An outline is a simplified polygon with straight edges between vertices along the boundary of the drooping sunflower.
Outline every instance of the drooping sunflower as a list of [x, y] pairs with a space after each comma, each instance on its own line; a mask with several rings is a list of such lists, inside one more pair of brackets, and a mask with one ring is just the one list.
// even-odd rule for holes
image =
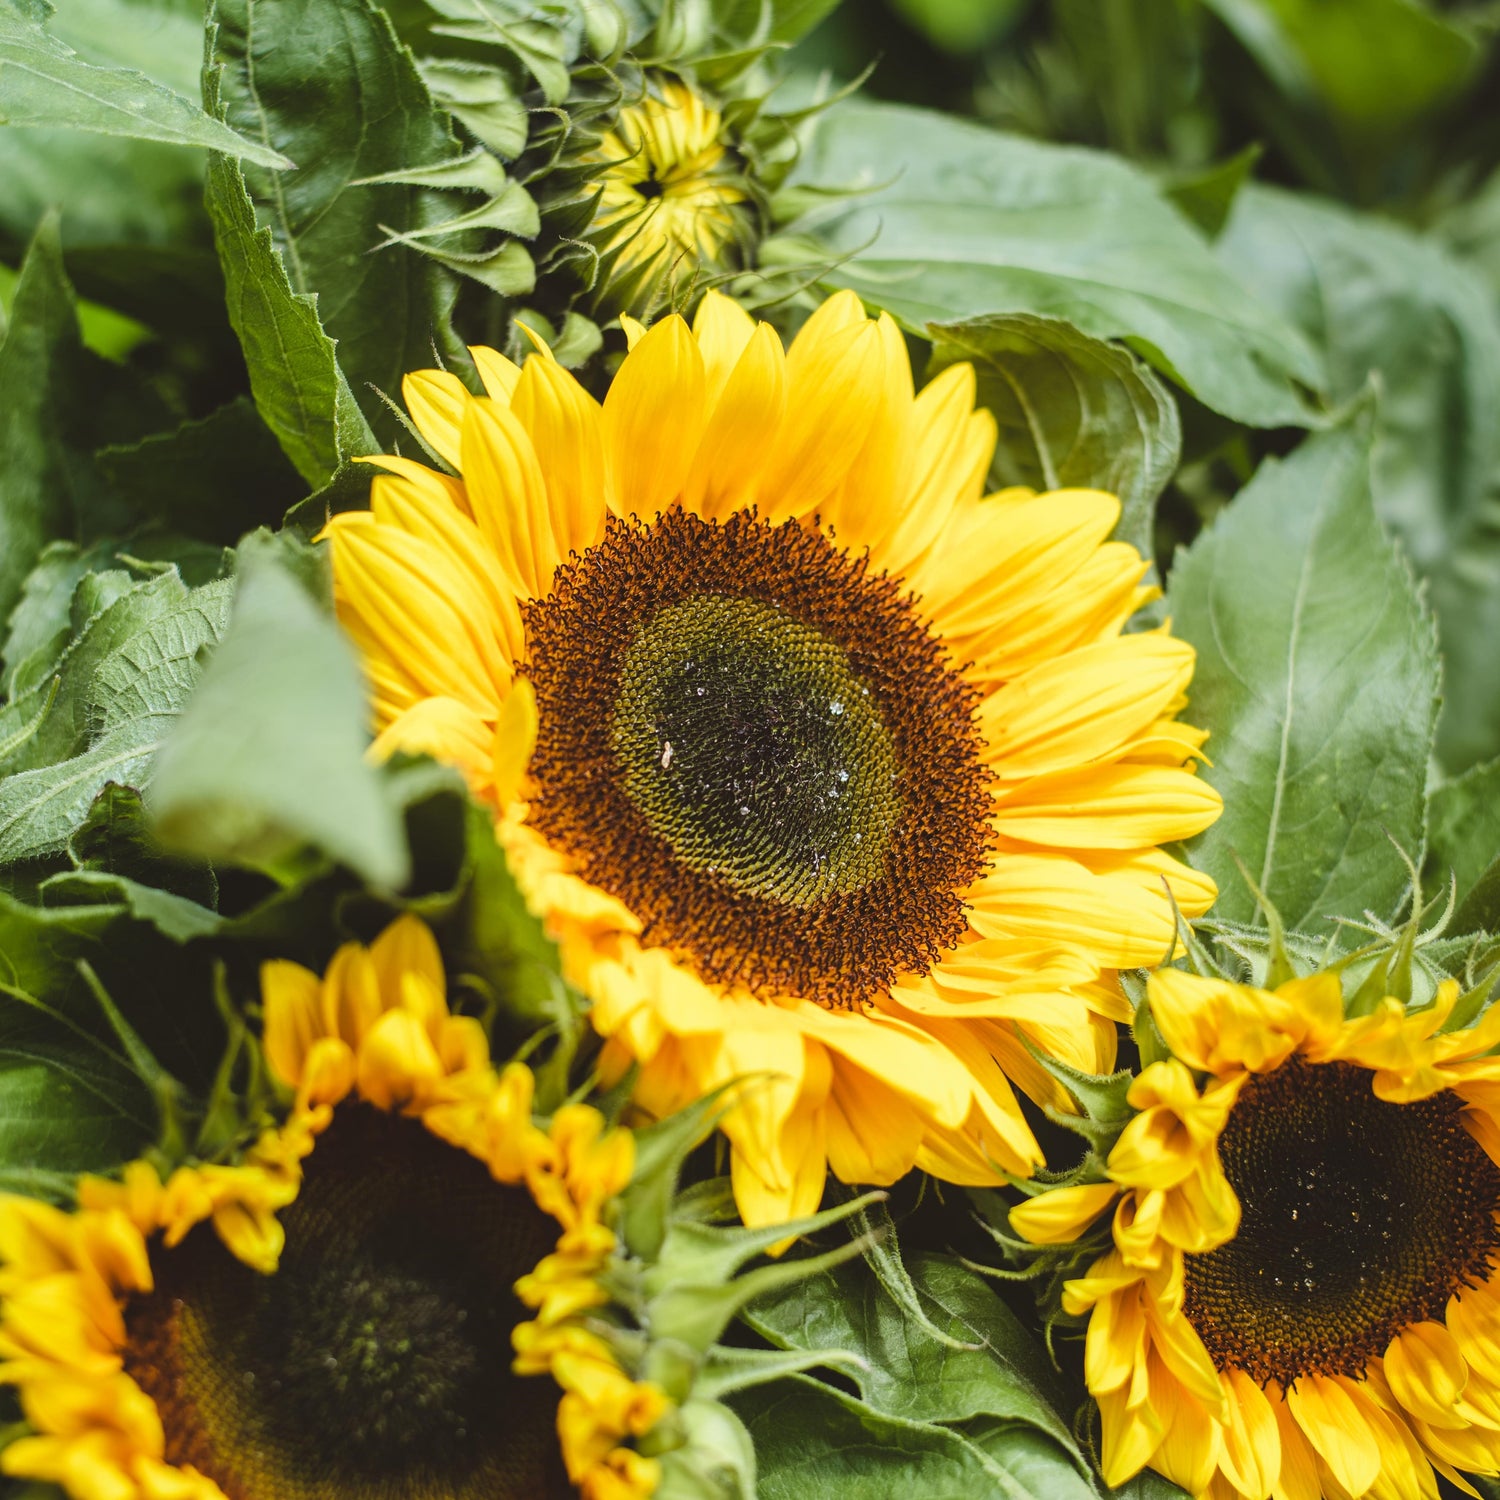
[[415, 423], [451, 475], [399, 457], [381, 458], [368, 512], [338, 514], [330, 524], [337, 609], [365, 659], [382, 753], [401, 747], [454, 762], [493, 805], [517, 880], [560, 944], [568, 974], [590, 997], [610, 1068], [637, 1065], [636, 1100], [657, 1117], [736, 1079], [744, 1081], [725, 1120], [738, 1205], [747, 1224], [779, 1222], [816, 1206], [829, 1168], [845, 1181], [889, 1184], [916, 1166], [957, 1183], [994, 1183], [1041, 1160], [1008, 1081], [1064, 1109], [1070, 1104], [1029, 1048], [1093, 1072], [1111, 1067], [1122, 1003], [1109, 971], [1159, 961], [1174, 942], [1173, 910], [1204, 912], [1215, 887], [1156, 847], [1211, 823], [1220, 803], [1191, 766], [1204, 735], [1175, 719], [1193, 668], [1192, 649], [1162, 630], [1125, 634], [1146, 566], [1132, 547], [1109, 539], [1119, 502], [1097, 491], [982, 493], [996, 434], [968, 366], [955, 365], [915, 396], [907, 349], [891, 318], [869, 319], [852, 293], [825, 302], [785, 352], [774, 330], [711, 292], [690, 327], [676, 316], [639, 330], [601, 408], [543, 349], [520, 368], [488, 349], [473, 350], [486, 396], [435, 370], [408, 377], [404, 392]]
[[613, 275], [649, 268], [666, 274], [681, 260], [691, 277], [701, 267], [717, 266], [722, 250], [748, 227], [742, 206], [746, 198], [724, 144], [720, 112], [698, 93], [676, 79], [664, 77], [649, 83], [650, 91], [639, 102], [622, 106], [595, 154], [603, 167], [598, 178], [599, 200], [591, 230], [606, 251], [614, 250]]
[[1204, 1500], [1436, 1500], [1435, 1470], [1474, 1494], [1458, 1472], [1500, 1473], [1500, 1056], [1500, 1006], [1472, 1025], [1451, 1028], [1458, 983], [1445, 981], [1431, 1005], [1412, 1012], [1389, 996], [1371, 1013], [1346, 1018], [1339, 978], [1326, 972], [1267, 991], [1166, 969], [1149, 980], [1150, 1010], [1173, 1056], [1147, 1067], [1129, 1090], [1136, 1113], [1108, 1157], [1106, 1180], [1047, 1191], [1011, 1212], [1011, 1225], [1036, 1244], [1067, 1245], [1114, 1207], [1105, 1253], [1062, 1291], [1064, 1310], [1088, 1318], [1085, 1376], [1102, 1412], [1104, 1477], [1117, 1485], [1148, 1464]]
[[659, 1464], [635, 1446], [672, 1408], [659, 1387], [626, 1374], [612, 1345], [586, 1318], [611, 1302], [599, 1280], [617, 1242], [608, 1215], [632, 1173], [634, 1139], [584, 1104], [563, 1107], [545, 1128], [532, 1119], [533, 1075], [518, 1063], [496, 1071], [477, 1021], [449, 1013], [441, 958], [425, 925], [402, 917], [369, 948], [343, 947], [322, 978], [290, 962], [263, 969], [267, 1062], [296, 1098], [286, 1121], [266, 1128], [239, 1162], [181, 1165], [163, 1175], [147, 1160], [130, 1165], [120, 1181], [83, 1178], [73, 1213], [19, 1196], [0, 1201], [0, 1379], [16, 1386], [31, 1430], [0, 1453], [4, 1473], [55, 1482], [77, 1500], [440, 1500], [569, 1497], [633, 1500], [655, 1492]]

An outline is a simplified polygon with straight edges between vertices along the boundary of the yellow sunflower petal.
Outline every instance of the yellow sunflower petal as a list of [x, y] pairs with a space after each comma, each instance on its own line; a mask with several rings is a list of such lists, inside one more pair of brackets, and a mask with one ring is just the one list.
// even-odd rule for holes
[[1084, 648], [1037, 667], [994, 692], [981, 706], [978, 718], [985, 731], [986, 758], [1002, 781], [1060, 770], [1107, 757], [1133, 735], [1155, 720], [1160, 709], [1187, 686], [1195, 659], [1191, 646], [1166, 635], [1131, 635]]
[[784, 359], [779, 339], [770, 325], [759, 325], [730, 372], [726, 373], [682, 492], [684, 507], [711, 520], [721, 518], [753, 501], [762, 471], [771, 458], [786, 405]]
[[548, 490], [530, 435], [508, 408], [488, 400], [473, 400], [468, 405], [461, 430], [462, 464], [469, 501], [477, 524], [515, 590], [526, 598], [547, 592], [562, 554], [553, 528]]
[[473, 359], [486, 393], [490, 398], [504, 405], [510, 404], [521, 377], [521, 369], [512, 360], [495, 350], [484, 346], [471, 346], [469, 352]]
[[472, 397], [456, 376], [441, 370], [426, 370], [407, 375], [402, 384], [403, 399], [418, 430], [434, 450], [450, 465], [459, 469], [461, 456], [460, 433], [466, 408]]
[[1381, 1449], [1368, 1419], [1369, 1403], [1349, 1381], [1312, 1373], [1299, 1379], [1285, 1398], [1292, 1414], [1309, 1444], [1340, 1484], [1353, 1495], [1363, 1495], [1373, 1486], [1381, 1472]]
[[560, 555], [584, 551], [601, 540], [607, 511], [602, 414], [597, 403], [569, 372], [551, 360], [535, 356], [528, 359], [513, 393], [510, 410], [530, 435], [540, 464], [545, 470], [552, 532]]
[[1120, 1192], [1114, 1183], [1096, 1183], [1063, 1188], [1028, 1199], [1010, 1210], [1009, 1220], [1011, 1227], [1028, 1240], [1037, 1244], [1065, 1244], [1077, 1239], [1114, 1201]]
[[1161, 969], [1148, 978], [1148, 994], [1153, 1018], [1175, 1056], [1195, 1069], [1219, 1074], [1238, 1067], [1258, 1072], [1279, 1066], [1297, 1045], [1296, 1018], [1292, 1006], [1271, 993], [1170, 969]]
[[685, 483], [707, 418], [706, 378], [700, 349], [683, 320], [673, 314], [654, 325], [623, 361], [606, 397], [603, 412], [604, 439], [613, 503], [619, 513], [649, 519], [677, 499]]
[[1040, 846], [1104, 849], [1136, 849], [1187, 838], [1209, 826], [1223, 809], [1220, 794], [1198, 777], [1179, 770], [1147, 766], [1113, 765], [1055, 773], [1006, 788], [1001, 794], [992, 823], [1004, 836]]
[[717, 408], [732, 372], [739, 363], [752, 339], [765, 324], [758, 324], [732, 299], [710, 288], [700, 302], [693, 323], [693, 334], [703, 358], [706, 381], [705, 392], [709, 409]]

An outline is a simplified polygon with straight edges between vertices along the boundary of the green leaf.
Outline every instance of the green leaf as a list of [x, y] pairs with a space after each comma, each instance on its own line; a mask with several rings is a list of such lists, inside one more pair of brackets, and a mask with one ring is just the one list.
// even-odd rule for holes
[[458, 146], [385, 12], [371, 0], [254, 0], [217, 0], [212, 13], [218, 29], [213, 55], [223, 66], [218, 96], [225, 119], [245, 133], [270, 142], [300, 163], [298, 170], [283, 173], [247, 172], [246, 181], [260, 223], [269, 228], [295, 294], [316, 295], [323, 328], [338, 345], [338, 364], [382, 445], [393, 442], [400, 425], [373, 389], [396, 398], [405, 372], [434, 364], [434, 346], [450, 347], [447, 322], [455, 294], [453, 278], [427, 258], [400, 247], [381, 249], [389, 225], [413, 232], [444, 218], [437, 196], [411, 184], [354, 185], [389, 173], [433, 165], [458, 153]]
[[[11, 757], [6, 769], [16, 768], [0, 782], [0, 865], [30, 860], [61, 851], [86, 817], [95, 798], [109, 782], [143, 786], [153, 757], [197, 678], [197, 653], [219, 637], [227, 610], [229, 587], [224, 581], [189, 591], [173, 568], [147, 583], [131, 586], [96, 614], [56, 664], [61, 689], [37, 730]], [[41, 681], [0, 712], [0, 737], [31, 714], [50, 687]]]
[[570, 997], [560, 981], [557, 949], [527, 907], [494, 834], [493, 813], [472, 802], [466, 805], [465, 864], [458, 901], [430, 914], [443, 917], [451, 928], [450, 959], [455, 971], [499, 998], [508, 1031], [529, 1032], [542, 1023], [559, 1021], [567, 1012]]
[[1176, 405], [1160, 381], [1125, 350], [1087, 336], [1062, 319], [1023, 314], [998, 314], [966, 322], [929, 325], [933, 346], [931, 375], [957, 361], [972, 361], [977, 375], [979, 402], [995, 415], [1000, 433], [993, 479], [1002, 484], [1020, 484], [1043, 490], [1070, 487], [1097, 488], [1119, 495], [1123, 511], [1115, 535], [1130, 542], [1149, 560], [1153, 556], [1152, 525], [1156, 500], [1179, 464], [1182, 434]]
[[277, 558], [271, 543], [242, 548], [241, 572], [227, 631], [186, 711], [161, 750], [146, 800], [164, 844], [208, 858], [277, 868], [308, 844], [343, 862], [378, 888], [398, 889], [411, 873], [399, 812], [385, 793], [377, 770], [365, 760], [367, 705], [358, 662], [335, 623], [316, 606]]
[[1218, 822], [1188, 845], [1189, 859], [1219, 882], [1218, 915], [1230, 921], [1255, 921], [1258, 904], [1235, 869], [1237, 855], [1291, 929], [1322, 932], [1331, 915], [1391, 911], [1409, 881], [1393, 840], [1415, 858], [1423, 848], [1424, 787], [1439, 685], [1435, 635], [1406, 565], [1378, 524], [1371, 499], [1371, 432], [1367, 414], [1305, 442], [1288, 460], [1264, 462], [1252, 483], [1177, 562], [1169, 579], [1168, 602], [1175, 630], [1199, 652], [1186, 717], [1210, 731], [1204, 775], [1223, 795], [1226, 810]]
[[225, 1047], [224, 1027], [210, 997], [214, 957], [201, 946], [186, 949], [164, 941], [148, 924], [134, 921], [122, 904], [37, 907], [0, 894], [0, 1120], [0, 1184], [23, 1191], [60, 1196], [78, 1171], [107, 1169], [133, 1157], [155, 1136], [159, 1122], [154, 1100], [104, 1012], [96, 985], [110, 998], [156, 1069], [180, 1081], [190, 1095], [207, 1087]]
[[[1494, 899], [1500, 895], [1500, 760], [1472, 768], [1457, 779], [1433, 789], [1428, 798], [1428, 843], [1424, 877], [1430, 889], [1453, 878], [1460, 906], [1449, 930], [1456, 934], [1500, 928], [1500, 903]], [[1485, 892], [1493, 893], [1486, 902]]]
[[45, 880], [38, 890], [44, 904], [99, 905], [118, 903], [176, 943], [211, 934], [221, 927], [221, 919], [215, 910], [219, 885], [209, 866], [174, 858], [161, 848], [148, 826], [139, 791], [113, 784], [105, 787], [94, 803], [85, 822], [70, 840], [68, 853], [76, 868]]
[[52, 8], [46, 23], [47, 30], [76, 51], [86, 61], [100, 66], [134, 69], [175, 92], [193, 99], [199, 98], [203, 37], [201, 6], [186, 0], [68, 0], [59, 8]]
[[0, 618], [6, 618], [16, 603], [25, 578], [45, 544], [72, 531], [81, 491], [93, 483], [91, 467], [74, 449], [82, 356], [72, 292], [63, 269], [56, 218], [50, 216], [41, 226], [28, 252], [0, 352], [0, 450], [6, 457], [0, 468]]
[[1437, 221], [1436, 231], [1451, 250], [1483, 275], [1496, 296], [1500, 298], [1500, 168], [1496, 168], [1473, 195], [1452, 205]]
[[115, 926], [118, 909], [98, 908], [88, 915], [41, 912], [0, 893], [0, 1123], [0, 1190], [60, 1197], [76, 1172], [110, 1166], [135, 1154], [154, 1134], [155, 1116], [149, 1094], [115, 1049], [87, 1029], [88, 1015], [63, 999], [77, 988], [75, 961], [98, 951]]
[[[1455, 780], [1434, 788], [1427, 800], [1427, 880], [1445, 885], [1451, 876], [1457, 888], [1461, 907], [1486, 871], [1500, 859], [1500, 760], [1493, 760], [1487, 765], [1475, 765]], [[1456, 932], [1473, 932], [1460, 926]]]
[[1415, 0], [1206, 0], [1284, 94], [1294, 101], [1320, 100], [1353, 135], [1383, 141], [1395, 140], [1424, 114], [1449, 105], [1473, 73], [1481, 56], [1475, 35]]
[[1093, 1500], [1094, 1492], [1059, 1450], [1047, 1461], [1042, 1445], [1027, 1437], [1013, 1462], [1002, 1452], [994, 1455], [947, 1428], [905, 1421], [881, 1414], [865, 1404], [806, 1377], [794, 1376], [737, 1394], [730, 1403], [755, 1438], [759, 1500], [806, 1500], [810, 1496], [836, 1496], [840, 1500], [887, 1500], [896, 1495], [920, 1496], [922, 1500], [974, 1500], [977, 1495], [1002, 1500]]
[[968, 57], [997, 41], [1019, 20], [1024, 8], [1020, 0], [893, 0], [893, 7], [934, 45], [958, 57]]
[[981, 1416], [963, 1424], [957, 1429], [1005, 1472], [1020, 1494], [1058, 1500], [1096, 1500], [1101, 1491], [1077, 1470], [1069, 1467], [1057, 1444], [1033, 1427]]
[[776, 42], [786, 44], [794, 42], [810, 31], [837, 7], [841, 0], [769, 0], [717, 0], [713, 7], [717, 32], [741, 46]]
[[[225, 279], [229, 319], [241, 344], [257, 409], [307, 483], [318, 487], [331, 479], [348, 458], [376, 451], [378, 445], [336, 359], [334, 341], [323, 331], [316, 297], [294, 290], [269, 228], [257, 228], [255, 209], [238, 164], [228, 156], [214, 155], [209, 162], [206, 198]], [[205, 98], [218, 109], [218, 69], [205, 70]]]
[[[862, 1358], [866, 1367], [849, 1371], [863, 1398], [875, 1412], [917, 1422], [958, 1422], [982, 1415], [1027, 1424], [1046, 1434], [1083, 1465], [1074, 1440], [1056, 1405], [1056, 1382], [1031, 1337], [980, 1277], [947, 1257], [925, 1254], [908, 1257], [907, 1267], [927, 1316], [950, 1338], [940, 1342], [909, 1317], [862, 1263], [847, 1263], [755, 1303], [744, 1317], [751, 1327], [780, 1348], [843, 1349]], [[955, 1343], [979, 1345], [972, 1349], [954, 1347]]]
[[215, 149], [272, 167], [287, 167], [291, 163], [275, 149], [248, 139], [205, 113], [197, 104], [137, 71], [95, 66], [82, 60], [68, 45], [25, 17], [13, 0], [0, 0], [0, 125], [65, 127], [110, 135]]
[[1375, 374], [1380, 384], [1379, 437], [1373, 458], [1376, 511], [1404, 542], [1419, 572], [1429, 579], [1445, 657], [1445, 702], [1439, 729], [1439, 752], [1445, 764], [1455, 770], [1500, 753], [1500, 660], [1488, 644], [1500, 630], [1500, 531], [1495, 524], [1493, 503], [1500, 467], [1500, 309], [1483, 281], [1436, 243], [1386, 222], [1314, 198], [1252, 187], [1242, 193], [1218, 249], [1233, 270], [1320, 345], [1330, 394], [1335, 401], [1351, 400]]
[[791, 243], [763, 248], [763, 258], [805, 260], [805, 242], [841, 259], [822, 278], [827, 284], [850, 287], [921, 335], [929, 324], [965, 320], [998, 312], [1027, 312], [1064, 318], [1097, 339], [1118, 338], [1209, 406], [1251, 426], [1305, 425], [1314, 417], [1301, 388], [1319, 382], [1317, 362], [1302, 337], [1225, 272], [1199, 237], [1137, 170], [1105, 154], [1044, 144], [937, 114], [895, 105], [855, 101], [819, 116], [805, 153], [789, 182], [811, 206], [789, 229]]
[[1113, 1500], [1192, 1500], [1186, 1492], [1162, 1476], [1147, 1468], [1124, 1485], [1113, 1490], [1103, 1491]]
[[109, 564], [109, 550], [105, 545], [83, 551], [71, 542], [53, 542], [43, 549], [35, 565], [23, 581], [20, 597], [10, 615], [9, 628], [0, 657], [6, 665], [6, 692], [17, 695], [16, 672], [29, 657], [36, 664], [29, 670], [46, 672], [67, 645], [70, 633], [71, 603], [77, 585], [86, 573]]
[[169, 432], [155, 434], [129, 446], [105, 448], [97, 455], [99, 466], [124, 501], [137, 513], [192, 536], [230, 546], [258, 526], [278, 524], [287, 510], [306, 490], [275, 438], [250, 401], [241, 396], [201, 420], [190, 421]]
[[1222, 231], [1239, 192], [1249, 180], [1253, 170], [1263, 153], [1259, 144], [1252, 144], [1225, 160], [1200, 171], [1173, 175], [1165, 184], [1166, 195], [1207, 237], [1216, 238]]

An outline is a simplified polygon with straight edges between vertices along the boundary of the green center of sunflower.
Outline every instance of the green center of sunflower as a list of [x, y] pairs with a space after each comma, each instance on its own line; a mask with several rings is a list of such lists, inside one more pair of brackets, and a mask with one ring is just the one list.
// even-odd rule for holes
[[901, 815], [892, 740], [842, 650], [816, 630], [757, 600], [698, 596], [664, 609], [644, 625], [622, 662], [614, 737], [625, 793], [686, 867], [717, 873], [736, 890], [809, 907], [832, 894], [859, 891], [879, 877], [890, 836]]
[[479, 1379], [495, 1362], [476, 1346], [468, 1324], [473, 1288], [460, 1286], [434, 1266], [378, 1260], [367, 1253], [346, 1264], [315, 1267], [306, 1276], [286, 1278], [271, 1298], [289, 1335], [277, 1382], [288, 1404], [306, 1413], [316, 1426], [337, 1421], [359, 1447], [386, 1464], [431, 1442], [436, 1430], [446, 1429], [450, 1441], [461, 1443]]
[[611, 518], [603, 542], [558, 572], [551, 595], [527, 605], [528, 663], [540, 710], [532, 822], [570, 856], [585, 879], [623, 900], [641, 921], [643, 942], [675, 949], [709, 981], [803, 996], [831, 1005], [857, 1005], [904, 973], [926, 971], [968, 928], [963, 892], [984, 870], [990, 798], [973, 715], [975, 695], [894, 581], [838, 548], [818, 529], [791, 522], [773, 526], [744, 511], [719, 524], [675, 510], [648, 524]]
[[1186, 1257], [1186, 1312], [1219, 1369], [1237, 1365], [1262, 1384], [1273, 1381], [1285, 1388], [1307, 1373], [1360, 1375], [1402, 1329], [1422, 1320], [1441, 1320], [1451, 1294], [1485, 1277], [1500, 1248], [1495, 1218], [1500, 1206], [1500, 1171], [1464, 1127], [1459, 1097], [1447, 1092], [1404, 1106], [1375, 1098], [1369, 1070], [1343, 1063], [1312, 1065], [1295, 1056], [1277, 1070], [1251, 1077], [1236, 1102], [1219, 1143], [1224, 1169], [1242, 1204], [1242, 1222], [1233, 1240], [1209, 1254]]
[[288, 1239], [277, 1273], [261, 1277], [230, 1256], [209, 1226], [200, 1226], [174, 1251], [152, 1247], [157, 1290], [127, 1306], [127, 1367], [162, 1413], [169, 1462], [195, 1467], [215, 1480], [231, 1500], [546, 1500], [572, 1494], [561, 1473], [554, 1430], [557, 1394], [547, 1381], [512, 1376], [510, 1331], [526, 1315], [509, 1288], [551, 1249], [557, 1229], [523, 1190], [497, 1185], [480, 1163], [435, 1139], [419, 1124], [352, 1103], [341, 1107], [308, 1161], [299, 1198], [281, 1216]]

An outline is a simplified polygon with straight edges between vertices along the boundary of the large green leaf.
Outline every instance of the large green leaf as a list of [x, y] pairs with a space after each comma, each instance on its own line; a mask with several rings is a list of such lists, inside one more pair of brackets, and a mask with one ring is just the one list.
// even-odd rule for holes
[[1301, 388], [1319, 383], [1318, 363], [1302, 337], [1216, 263], [1205, 242], [1139, 171], [1105, 154], [1044, 144], [926, 111], [858, 100], [831, 110], [817, 120], [803, 159], [789, 181], [804, 212], [789, 228], [790, 241], [768, 249], [772, 259], [807, 258], [807, 242], [840, 259], [823, 274], [826, 284], [851, 287], [922, 335], [929, 323], [966, 320], [998, 312], [1027, 312], [1064, 318], [1095, 338], [1119, 338], [1210, 407], [1258, 427], [1308, 423], [1312, 415]]
[[1207, 778], [1224, 795], [1224, 816], [1187, 846], [1193, 863], [1213, 876], [1221, 888], [1217, 912], [1230, 920], [1254, 921], [1258, 904], [1234, 866], [1237, 855], [1289, 926], [1322, 931], [1329, 916], [1393, 909], [1408, 882], [1407, 870], [1392, 840], [1415, 859], [1423, 849], [1425, 780], [1437, 702], [1438, 666], [1434, 630], [1406, 565], [1378, 524], [1371, 499], [1371, 423], [1363, 417], [1306, 442], [1285, 461], [1268, 460], [1238, 498], [1177, 562], [1169, 580], [1168, 601], [1176, 632], [1197, 647], [1198, 659], [1186, 717], [1209, 730]]
[[250, 169], [245, 177], [261, 226], [269, 227], [296, 295], [315, 295], [323, 329], [338, 345], [338, 363], [381, 442], [390, 443], [400, 427], [372, 387], [395, 399], [406, 371], [432, 366], [434, 345], [448, 345], [447, 319], [455, 295], [453, 278], [430, 259], [401, 246], [380, 249], [388, 226], [415, 231], [441, 218], [436, 199], [421, 188], [402, 184], [354, 185], [363, 179], [434, 164], [459, 150], [387, 15], [373, 0], [254, 0], [217, 0], [215, 58], [224, 65], [218, 98], [228, 122], [296, 159], [299, 169], [279, 174]]
[[867, 1405], [885, 1415], [912, 1421], [956, 1423], [982, 1416], [1031, 1425], [1083, 1464], [1067, 1424], [1060, 1416], [1056, 1381], [1031, 1336], [977, 1274], [945, 1256], [915, 1255], [908, 1259], [909, 1274], [929, 1320], [949, 1339], [941, 1341], [904, 1314], [900, 1306], [861, 1262], [848, 1262], [752, 1305], [746, 1320], [764, 1337], [783, 1348], [848, 1350], [865, 1362], [849, 1372]]
[[118, 907], [62, 915], [35, 910], [0, 892], [0, 1190], [59, 1196], [72, 1173], [112, 1165], [136, 1153], [154, 1132], [155, 1116], [149, 1095], [113, 1045], [102, 1036], [103, 1012], [88, 1013], [76, 998], [79, 985], [76, 964], [80, 959], [98, 959], [117, 925]]
[[278, 524], [287, 510], [306, 490], [273, 436], [248, 399], [240, 397], [200, 420], [184, 423], [172, 431], [155, 434], [130, 446], [106, 448], [98, 455], [100, 468], [135, 513], [170, 526], [182, 533], [229, 546], [258, 526]]
[[69, 46], [30, 18], [14, 0], [0, 0], [0, 125], [64, 127], [111, 135], [215, 149], [274, 167], [291, 165], [283, 155], [262, 142], [252, 141], [204, 112], [199, 105], [137, 71], [87, 63]]
[[1450, 931], [1456, 934], [1500, 928], [1500, 760], [1471, 768], [1462, 776], [1433, 790], [1428, 800], [1428, 847], [1425, 875], [1434, 887], [1453, 881], [1459, 903]]
[[993, 1441], [973, 1442], [947, 1428], [885, 1416], [864, 1403], [803, 1376], [792, 1376], [739, 1393], [729, 1401], [755, 1438], [760, 1500], [806, 1500], [810, 1496], [836, 1496], [840, 1500], [887, 1500], [900, 1494], [932, 1500], [1095, 1500], [1096, 1492], [1061, 1450], [1033, 1430], [1020, 1429], [1014, 1444]]
[[1437, 223], [1437, 231], [1452, 250], [1479, 270], [1496, 296], [1500, 298], [1500, 169], [1495, 169], [1474, 195], [1452, 205]]
[[741, 43], [755, 42], [791, 43], [811, 30], [838, 6], [839, 0], [750, 0], [717, 0], [713, 7], [715, 24], [723, 34]]
[[411, 870], [399, 811], [365, 757], [367, 708], [363, 680], [354, 654], [333, 620], [317, 607], [267, 543], [245, 548], [229, 627], [193, 699], [161, 751], [148, 792], [147, 804], [165, 843], [206, 857], [279, 869], [308, 844], [349, 866], [378, 888], [395, 889], [404, 884]]
[[[64, 204], [62, 234], [68, 271], [81, 296], [127, 314], [152, 329], [207, 345], [208, 362], [231, 373], [233, 340], [223, 313], [223, 291], [203, 201], [205, 154], [155, 142], [57, 129], [30, 128], [7, 132], [0, 156], [0, 256], [27, 240], [50, 205]], [[199, 97], [203, 47], [201, 6], [176, 0], [70, 0], [49, 22], [49, 30], [94, 65], [135, 68], [177, 94]], [[202, 359], [193, 370], [200, 384], [206, 366]]]
[[90, 618], [56, 664], [56, 692], [49, 679], [40, 679], [0, 712], [0, 744], [34, 726], [0, 766], [6, 774], [0, 781], [0, 866], [62, 851], [107, 783], [144, 786], [154, 756], [198, 676], [198, 652], [215, 641], [224, 628], [231, 586], [223, 580], [190, 591], [173, 568], [144, 583], [130, 584], [128, 575], [91, 575], [78, 590], [109, 601]]
[[[258, 227], [255, 207], [238, 164], [226, 155], [214, 155], [209, 162], [206, 197], [224, 277], [229, 320], [241, 344], [257, 409], [299, 472], [313, 487], [326, 484], [351, 457], [376, 451], [378, 446], [335, 355], [335, 341], [323, 330], [316, 296], [293, 288], [286, 265], [269, 228]], [[219, 112], [221, 68], [210, 66], [204, 72], [204, 96], [209, 108]]]
[[1087, 336], [1063, 320], [1027, 314], [998, 314], [966, 322], [932, 325], [932, 374], [959, 360], [972, 361], [978, 380], [978, 400], [995, 415], [1000, 430], [994, 474], [1000, 484], [1025, 484], [1042, 490], [1069, 487], [1099, 488], [1119, 495], [1123, 509], [1116, 534], [1134, 545], [1149, 560], [1152, 556], [1152, 524], [1156, 500], [1179, 464], [1182, 432], [1175, 403], [1159, 380], [1126, 350]]
[[81, 399], [82, 354], [71, 289], [63, 269], [56, 220], [44, 220], [29, 251], [0, 349], [0, 484], [0, 621], [6, 618], [17, 601], [24, 580], [46, 542], [72, 533], [83, 492], [97, 483], [87, 456], [76, 453], [78, 418], [75, 404]]
[[1398, 136], [1422, 115], [1448, 105], [1473, 73], [1481, 55], [1475, 34], [1415, 0], [1205, 0], [1256, 58], [1284, 96], [1296, 102], [1321, 101], [1347, 131], [1361, 137], [1388, 140]]
[[1419, 571], [1429, 578], [1446, 660], [1446, 696], [1438, 743], [1444, 761], [1457, 769], [1500, 751], [1500, 660], [1488, 644], [1500, 629], [1500, 535], [1492, 518], [1500, 468], [1500, 313], [1486, 283], [1436, 243], [1389, 223], [1310, 197], [1252, 187], [1241, 193], [1218, 249], [1231, 268], [1320, 345], [1332, 398], [1347, 401], [1375, 374], [1380, 383], [1379, 438], [1373, 458], [1376, 510], [1404, 541]]

